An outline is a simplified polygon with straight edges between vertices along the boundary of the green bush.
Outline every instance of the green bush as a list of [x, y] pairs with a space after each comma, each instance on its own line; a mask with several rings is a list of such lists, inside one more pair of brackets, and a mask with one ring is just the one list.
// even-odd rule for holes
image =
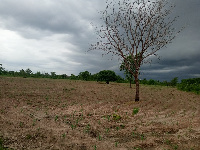
[[177, 88], [180, 90], [189, 92], [193, 92], [197, 94], [200, 94], [200, 78], [194, 78], [192, 79], [185, 79], [181, 80], [181, 82], [182, 83], [178, 84]]
[[133, 115], [137, 114], [139, 112], [139, 108], [134, 108], [132, 114]]

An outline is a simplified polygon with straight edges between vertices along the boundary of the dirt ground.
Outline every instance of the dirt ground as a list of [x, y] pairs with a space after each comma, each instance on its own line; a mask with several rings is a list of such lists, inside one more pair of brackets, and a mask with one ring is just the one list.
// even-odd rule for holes
[[31, 150], [45, 150], [49, 149], [54, 150], [143, 150], [200, 150], [200, 95], [179, 91], [175, 88], [156, 86], [140, 86], [140, 102], [134, 102], [135, 88], [129, 88], [129, 84], [112, 83], [108, 85], [103, 83], [93, 82], [65, 80], [42, 79], [22, 78], [12, 78], [0, 77], [0, 135], [3, 139], [5, 147], [12, 148], [16, 150], [20, 149]]

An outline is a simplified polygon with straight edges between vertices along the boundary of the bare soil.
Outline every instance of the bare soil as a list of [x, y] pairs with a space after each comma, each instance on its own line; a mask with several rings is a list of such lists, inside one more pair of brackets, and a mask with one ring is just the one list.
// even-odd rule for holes
[[[19, 78], [12, 78], [0, 77], [0, 135], [4, 140], [4, 146], [10, 148], [18, 150], [24, 149], [29, 150], [44, 150], [48, 149], [55, 150], [132, 150], [180, 150], [200, 150], [200, 95], [179, 91], [175, 88], [156, 86], [140, 86], [140, 102], [134, 102], [135, 87], [129, 89], [129, 84], [110, 83], [109, 85], [103, 83], [84, 81], [61, 80], [45, 79]], [[140, 111], [133, 113], [134, 109]]]

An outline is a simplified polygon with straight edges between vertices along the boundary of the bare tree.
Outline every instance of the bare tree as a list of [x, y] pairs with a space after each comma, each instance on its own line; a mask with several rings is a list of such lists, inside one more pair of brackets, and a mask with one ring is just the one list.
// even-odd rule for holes
[[[177, 19], [177, 17], [172, 17], [171, 12], [175, 6], [169, 3], [168, 0], [132, 0], [134, 1], [128, 0], [112, 1], [106, 0], [106, 9], [100, 13], [102, 14], [102, 19], [104, 23], [100, 28], [96, 27], [96, 32], [98, 36], [98, 42], [94, 44], [91, 44], [90, 50], [102, 50], [109, 54], [115, 55], [119, 56], [120, 60], [124, 63], [127, 70], [134, 76], [136, 85], [136, 90], [135, 101], [139, 101], [139, 78], [138, 80], [140, 66], [144, 63], [151, 61], [147, 58], [152, 55], [157, 55], [156, 52], [165, 46], [172, 41], [181, 30], [177, 31], [173, 28], [174, 23]], [[127, 56], [131, 56], [134, 61], [131, 67]], [[134, 72], [131, 68], [135, 68]]]

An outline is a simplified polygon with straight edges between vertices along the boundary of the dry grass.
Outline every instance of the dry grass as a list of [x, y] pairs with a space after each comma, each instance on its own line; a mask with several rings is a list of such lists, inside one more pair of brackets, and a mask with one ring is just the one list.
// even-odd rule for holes
[[[155, 86], [141, 86], [141, 102], [134, 103], [135, 88], [130, 89], [128, 84], [122, 84], [112, 83], [108, 85], [95, 82], [90, 82], [63, 80], [20, 78], [0, 78], [0, 136], [4, 136], [4, 145], [10, 148], [17, 149], [61, 149], [66, 150], [70, 149], [81, 150], [104, 150], [102, 149], [111, 150], [144, 150], [142, 149], [153, 150], [174, 150], [178, 149], [183, 150], [200, 150], [200, 96], [190, 93], [179, 91], [174, 88]], [[139, 112], [135, 114], [132, 113], [134, 108], [138, 108]]]

